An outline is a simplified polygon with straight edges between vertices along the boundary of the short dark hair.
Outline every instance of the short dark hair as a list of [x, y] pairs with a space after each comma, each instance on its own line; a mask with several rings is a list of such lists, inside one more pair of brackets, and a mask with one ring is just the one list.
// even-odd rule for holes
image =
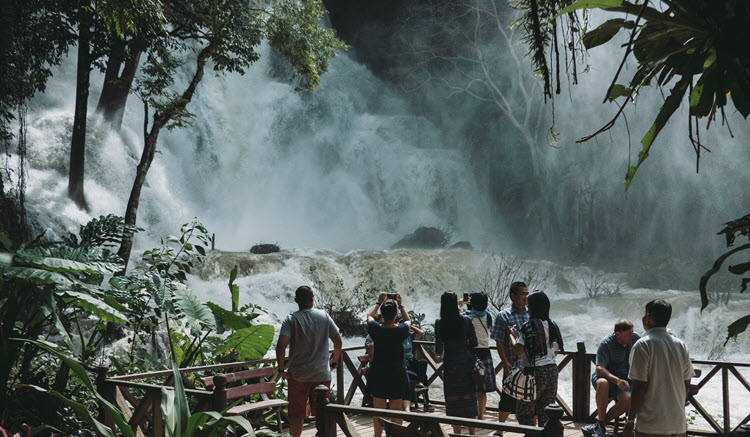
[[614, 326], [614, 331], [617, 332], [626, 332], [634, 328], [634, 324], [626, 319], [619, 319]]
[[308, 286], [304, 285], [299, 287], [298, 287], [295, 293], [295, 299], [298, 304], [303, 305], [308, 305], [312, 304], [314, 295], [312, 289]]
[[380, 308], [381, 313], [384, 317], [384, 321], [389, 321], [395, 319], [397, 314], [397, 304], [393, 301], [385, 301]]
[[483, 311], [487, 309], [488, 303], [488, 297], [486, 293], [482, 292], [475, 292], [470, 295], [471, 309], [478, 311]]
[[519, 281], [511, 284], [510, 289], [510, 296], [516, 295], [516, 294], [520, 293], [521, 289], [524, 288], [528, 288], [527, 284], [521, 281]]
[[542, 291], [536, 291], [528, 296], [528, 307], [529, 317], [544, 320], [549, 320], [550, 301], [547, 295]]
[[667, 302], [661, 299], [655, 299], [648, 303], [645, 309], [646, 313], [652, 317], [657, 327], [666, 327], [671, 317], [672, 309], [671, 305]]

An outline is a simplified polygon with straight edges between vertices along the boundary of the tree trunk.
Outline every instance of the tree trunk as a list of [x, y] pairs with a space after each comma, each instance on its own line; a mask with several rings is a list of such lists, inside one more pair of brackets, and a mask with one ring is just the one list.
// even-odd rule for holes
[[91, 63], [90, 44], [90, 34], [91, 14], [87, 9], [81, 7], [80, 12], [77, 70], [75, 111], [71, 147], [69, 173], [69, 183], [68, 190], [70, 198], [82, 209], [88, 210], [84, 195], [84, 170], [87, 114]]
[[[101, 95], [97, 106], [97, 110], [111, 125], [116, 130], [121, 129], [125, 107], [139, 63], [140, 58], [142, 51], [131, 47], [128, 51], [123, 48], [117, 49], [109, 56]], [[122, 73], [119, 72], [122, 67]]]
[[[179, 113], [183, 110], [192, 99], [198, 84], [202, 79], [206, 62], [213, 50], [213, 44], [209, 44], [200, 51], [196, 61], [196, 71], [190, 83], [182, 95], [177, 105], [173, 105], [169, 113], [155, 113], [151, 129], [148, 133], [144, 125], [144, 147], [140, 161], [137, 167], [136, 175], [126, 209], [124, 220], [125, 224], [135, 228], [141, 191], [155, 154], [157, 141], [161, 129], [165, 126]], [[132, 249], [132, 233], [125, 232], [118, 253], [124, 262], [124, 269], [115, 275], [124, 276]], [[146, 107], [146, 125], [148, 118], [148, 107]]]
[[[154, 132], [154, 127], [150, 133], [146, 134], [142, 155], [136, 171], [136, 175], [127, 205], [124, 220], [125, 224], [135, 226], [137, 217], [137, 213], [141, 192], [149, 169], [156, 151], [156, 141], [158, 137], [159, 131]], [[132, 234], [128, 232], [124, 232], [123, 239], [118, 254], [124, 261], [124, 269], [116, 275], [120, 276], [124, 275], [132, 249]]]

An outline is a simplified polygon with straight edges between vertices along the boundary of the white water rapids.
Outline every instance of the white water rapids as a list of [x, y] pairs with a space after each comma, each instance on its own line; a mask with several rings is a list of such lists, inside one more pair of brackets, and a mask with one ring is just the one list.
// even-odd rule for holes
[[[150, 171], [139, 211], [139, 225], [148, 230], [136, 240], [139, 251], [151, 247], [159, 236], [175, 233], [180, 224], [196, 216], [216, 235], [219, 249], [242, 251], [259, 242], [278, 242], [286, 251], [272, 255], [211, 253], [202, 278], [190, 277], [190, 285], [199, 297], [229, 307], [228, 272], [235, 263], [240, 265], [241, 303], [256, 303], [282, 317], [296, 308], [291, 294], [299, 285], [310, 283], [306, 274], [313, 263], [325, 282], [342, 281], [345, 291], [364, 280], [368, 271], [381, 282], [393, 281], [395, 289], [404, 295], [407, 308], [426, 314], [428, 324], [438, 316], [440, 294], [448, 289], [459, 293], [477, 289], [477, 277], [486, 270], [490, 255], [482, 250], [502, 249], [524, 254], [506, 244], [507, 233], [487, 194], [479, 188], [459, 133], [419, 115], [397, 91], [386, 85], [349, 56], [337, 56], [323, 80], [323, 88], [314, 95], [300, 95], [278, 77], [270, 56], [265, 56], [244, 76], [206, 77], [188, 109], [198, 115], [191, 128], [161, 133], [158, 154]], [[141, 148], [142, 107], [133, 96], [128, 104], [122, 132], [113, 132], [91, 113], [88, 131], [85, 192], [92, 211], [82, 212], [67, 198], [67, 169], [74, 100], [74, 62], [68, 61], [55, 75], [46, 92], [33, 100], [28, 119], [28, 204], [40, 227], [53, 237], [76, 229], [91, 218], [110, 213], [123, 214]], [[589, 299], [583, 291], [583, 280], [591, 273], [585, 268], [566, 268], [565, 275], [573, 290], [569, 293], [549, 285], [553, 318], [559, 323], [569, 351], [581, 340], [594, 353], [597, 342], [610, 332], [617, 318], [629, 318], [638, 328], [645, 303], [657, 297], [670, 301], [675, 309], [670, 326], [689, 346], [693, 357], [750, 362], [750, 333], [722, 348], [727, 325], [747, 312], [750, 296], [736, 295], [727, 306], [700, 312], [698, 292], [624, 288], [620, 296]], [[453, 240], [470, 240], [478, 250], [365, 250], [386, 248], [420, 225], [454, 228]], [[733, 378], [729, 384], [733, 425], [749, 414], [750, 396]], [[715, 417], [721, 414], [721, 385], [718, 375], [700, 391], [699, 399]], [[570, 401], [570, 365], [561, 375], [560, 392]], [[660, 209], [693, 201], [677, 196], [663, 200], [659, 191]], [[93, 73], [90, 109], [96, 104], [101, 76]], [[732, 161], [717, 170], [717, 178], [742, 163]], [[723, 195], [702, 196], [721, 204], [731, 203], [739, 208], [743, 202], [723, 202]], [[461, 118], [461, 108], [447, 107], [448, 117]], [[606, 179], [621, 190], [619, 176], [606, 174]], [[694, 208], [715, 216], [715, 207]], [[362, 344], [362, 339], [346, 339], [348, 345]], [[599, 185], [604, 175], [589, 181], [591, 186]], [[265, 317], [265, 321], [279, 326], [277, 318]], [[707, 424], [697, 419], [694, 426], [707, 429]], [[600, 123], [587, 118], [574, 123]], [[578, 177], [563, 182], [578, 185]], [[590, 176], [589, 168], [575, 172]], [[720, 219], [734, 219], [733, 211]], [[740, 370], [750, 380], [750, 369]], [[566, 116], [582, 118], [577, 111]]]

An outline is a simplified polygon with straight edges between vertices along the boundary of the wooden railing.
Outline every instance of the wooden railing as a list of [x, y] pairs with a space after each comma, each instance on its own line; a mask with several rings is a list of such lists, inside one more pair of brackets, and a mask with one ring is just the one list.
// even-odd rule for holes
[[[126, 418], [134, 429], [139, 428], [141, 437], [150, 426], [155, 437], [164, 436], [160, 404], [162, 387], [173, 387], [173, 374], [171, 370], [107, 377], [107, 366], [101, 366], [97, 380], [98, 390], [104, 397], [125, 412]], [[690, 434], [711, 436], [716, 435], [728, 436], [750, 421], [750, 414], [733, 428], [730, 423], [731, 405], [729, 387], [730, 374], [736, 378], [744, 388], [743, 393], [733, 394], [733, 399], [739, 399], [734, 405], [747, 409], [750, 404], [750, 384], [737, 369], [750, 367], [750, 363], [737, 363], [713, 361], [693, 360], [694, 365], [704, 365], [712, 367], [697, 385], [700, 389], [721, 372], [722, 390], [722, 413], [721, 423], [714, 418], [699, 401], [700, 394], [687, 400], [711, 426], [712, 430], [690, 430]], [[584, 343], [578, 343], [576, 351], [565, 352], [558, 366], [559, 371], [565, 369], [569, 364], [572, 368], [572, 402], [570, 406], [558, 393], [557, 399], [560, 409], [561, 418], [578, 422], [592, 422], [596, 416], [596, 409], [590, 395], [592, 390], [590, 381], [595, 361], [595, 354], [587, 353]], [[350, 352], [364, 352], [364, 346], [343, 347], [336, 375], [336, 388], [335, 405], [328, 405], [330, 413], [341, 414], [356, 411], [349, 406], [358, 392], [366, 396], [366, 383], [361, 373], [362, 364], [350, 356]], [[184, 375], [200, 372], [232, 372], [260, 365], [275, 364], [275, 357], [259, 360], [185, 368], [180, 369], [188, 397], [195, 399], [199, 410], [221, 410], [221, 391], [193, 387]], [[443, 379], [443, 363], [438, 363], [428, 349], [434, 346], [434, 342], [414, 341], [414, 355], [425, 358], [432, 373], [426, 382], [428, 387], [439, 379]], [[490, 429], [520, 432], [536, 437], [530, 430], [507, 429], [516, 425], [507, 425], [496, 422]], [[398, 418], [408, 413], [394, 412], [382, 413], [378, 410], [378, 416]], [[444, 423], [470, 420], [436, 416]], [[160, 379], [159, 383], [136, 382], [147, 379]], [[347, 388], [345, 384], [346, 371], [352, 378]], [[437, 405], [445, 404], [439, 398], [430, 400]], [[502, 366], [498, 364], [495, 369], [496, 374], [501, 374]], [[275, 372], [270, 381], [278, 381], [279, 374]], [[497, 411], [496, 407], [488, 405], [486, 410]], [[363, 414], [373, 413], [367, 409], [359, 412]], [[105, 423], [111, 424], [111, 418], [105, 417]]]
[[346, 415], [361, 415], [394, 419], [401, 419], [419, 427], [424, 431], [429, 427], [439, 427], [443, 424], [497, 431], [507, 431], [522, 434], [528, 437], [563, 437], [564, 427], [560, 420], [563, 413], [561, 408], [557, 406], [548, 406], [545, 411], [550, 418], [544, 428], [535, 426], [515, 425], [506, 424], [495, 421], [490, 421], [444, 416], [417, 414], [394, 410], [358, 407], [327, 402], [328, 387], [321, 385], [316, 388], [316, 417], [324, 419], [316, 421], [317, 437], [336, 437], [340, 428], [346, 437], [360, 437]]

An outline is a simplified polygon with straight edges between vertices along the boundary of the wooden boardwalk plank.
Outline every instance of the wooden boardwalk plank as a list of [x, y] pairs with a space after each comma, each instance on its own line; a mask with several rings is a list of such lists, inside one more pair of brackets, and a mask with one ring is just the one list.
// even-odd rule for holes
[[[348, 417], [352, 423], [353, 427], [361, 437], [373, 437], [373, 422], [371, 417], [358, 415]], [[563, 421], [564, 429], [564, 437], [581, 437], [582, 435], [580, 428], [587, 424], [568, 421]], [[303, 428], [302, 437], [314, 437], [316, 433], [315, 425], [314, 421], [305, 424]], [[434, 405], [437, 410], [429, 415], [444, 415], [444, 407], [439, 405]], [[477, 430], [477, 436], [491, 436], [493, 431], [491, 430]], [[523, 437], [523, 434], [506, 432], [504, 437]], [[441, 427], [448, 433], [453, 433], [452, 429], [448, 424]], [[489, 420], [496, 419], [496, 413], [492, 412], [487, 416]], [[343, 431], [339, 429], [336, 437], [346, 437]], [[512, 415], [507, 422], [509, 424], [517, 424]], [[466, 436], [468, 431], [465, 427], [461, 432]]]

